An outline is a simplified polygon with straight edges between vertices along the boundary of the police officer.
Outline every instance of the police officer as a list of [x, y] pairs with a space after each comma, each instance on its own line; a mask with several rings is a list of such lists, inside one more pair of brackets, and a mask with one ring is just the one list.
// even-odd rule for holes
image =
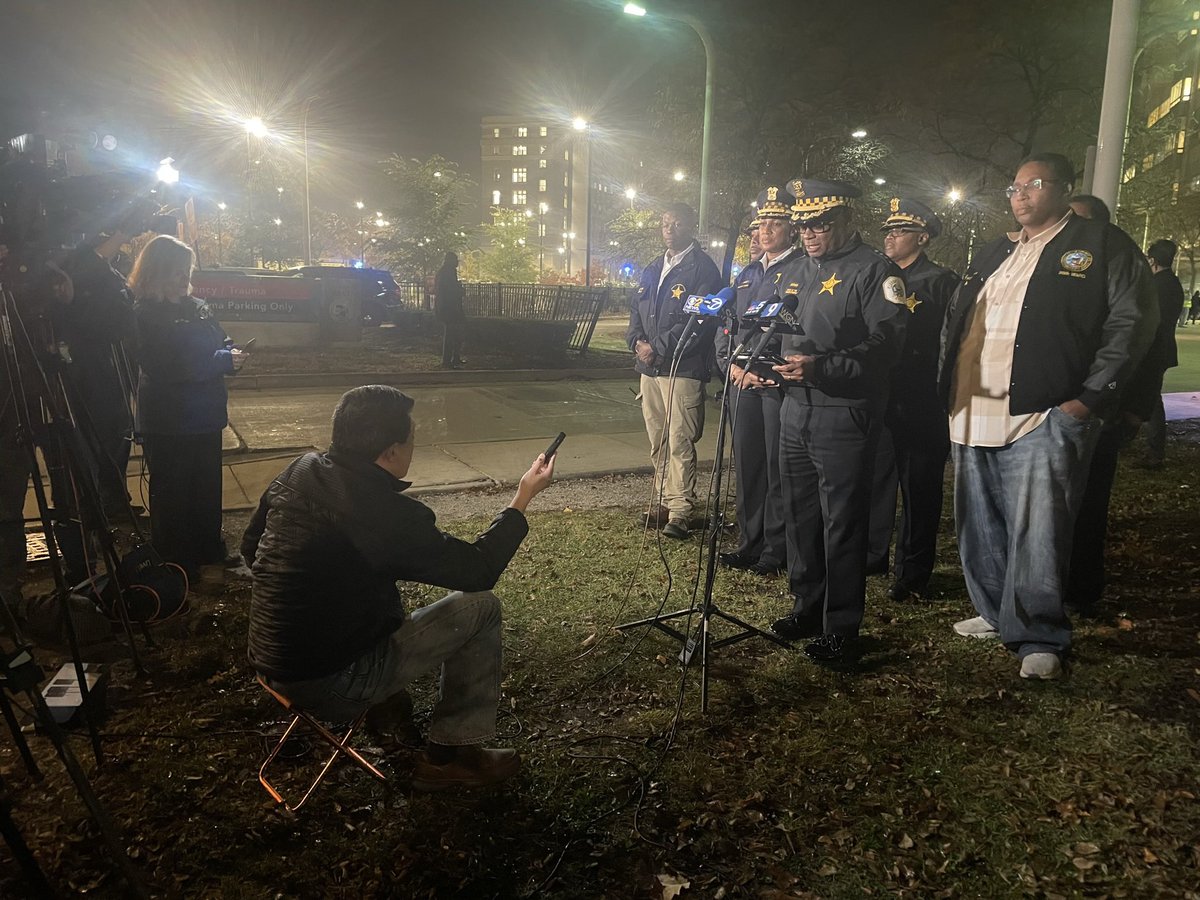
[[[779, 434], [783, 389], [727, 360], [730, 370], [730, 419], [732, 423], [736, 484], [736, 501], [740, 540], [738, 548], [720, 555], [722, 564], [766, 576], [778, 574], [786, 564], [786, 531], [783, 515], [782, 481], [779, 468]], [[757, 199], [758, 242], [762, 252], [761, 262], [750, 264], [737, 281], [737, 311], [740, 318], [751, 303], [775, 295], [794, 250], [796, 232], [791, 220], [792, 197], [784, 186], [772, 186], [762, 190]], [[759, 353], [778, 356], [782, 337], [776, 335]], [[743, 330], [740, 340], [757, 349], [758, 341], [751, 341], [751, 333]], [[726, 347], [718, 346], [718, 360]]]
[[648, 527], [661, 527], [666, 536], [681, 540], [688, 536], [692, 514], [696, 506], [696, 443], [701, 437], [704, 419], [703, 386], [709, 379], [713, 362], [713, 333], [710, 327], [680, 354], [676, 352], [687, 323], [681, 309], [689, 294], [713, 294], [723, 287], [720, 270], [695, 240], [696, 214], [686, 204], [673, 204], [662, 215], [662, 233], [667, 252], [646, 266], [631, 306], [627, 343], [636, 356], [635, 369], [640, 375], [641, 403], [655, 470], [655, 502], [642, 518]]
[[782, 410], [780, 459], [784, 491], [790, 589], [794, 599], [793, 611], [773, 623], [772, 630], [785, 639], [815, 638], [805, 646], [805, 654], [817, 661], [842, 660], [858, 633], [863, 614], [871, 477], [879, 420], [885, 404], [889, 370], [900, 357], [908, 312], [904, 304], [907, 295], [897, 266], [880, 253], [864, 244], [852, 223], [850, 202], [861, 193], [849, 184], [798, 177], [787, 185], [796, 199], [792, 208], [805, 255], [789, 263], [778, 286], [783, 296], [796, 295], [799, 329], [783, 339], [784, 363], [774, 367], [787, 391]]
[[877, 452], [866, 572], [887, 573], [889, 550], [896, 513], [897, 484], [904, 499], [895, 552], [894, 579], [887, 594], [897, 602], [924, 593], [935, 563], [937, 534], [942, 508], [944, 471], [949, 452], [948, 422], [937, 394], [937, 370], [940, 334], [948, 304], [960, 278], [953, 272], [931, 262], [925, 248], [941, 233], [941, 223], [934, 211], [917, 200], [895, 197], [890, 200], [889, 214], [882, 226], [885, 255], [900, 267], [907, 292], [904, 303], [908, 311], [903, 356], [891, 373], [891, 386]]

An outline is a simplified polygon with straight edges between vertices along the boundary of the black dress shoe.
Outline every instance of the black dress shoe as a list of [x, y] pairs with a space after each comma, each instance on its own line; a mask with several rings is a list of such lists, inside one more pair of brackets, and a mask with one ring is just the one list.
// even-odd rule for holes
[[785, 569], [780, 565], [776, 563], [765, 563], [760, 561], [747, 568], [753, 574], [765, 577], [774, 577], [785, 572]]
[[846, 655], [849, 642], [844, 636], [831, 634], [822, 634], [804, 647], [804, 654], [816, 662], [834, 662], [842, 660]]
[[729, 568], [746, 570], [751, 569], [757, 564], [757, 558], [737, 551], [719, 553], [719, 560], [722, 565]]
[[910, 599], [919, 597], [922, 592], [899, 581], [895, 581], [887, 590], [887, 596], [893, 601], [902, 603]]
[[770, 630], [779, 637], [787, 641], [794, 641], [814, 637], [821, 634], [821, 626], [810, 622], [806, 619], [795, 614], [790, 614], [774, 621], [770, 626]]

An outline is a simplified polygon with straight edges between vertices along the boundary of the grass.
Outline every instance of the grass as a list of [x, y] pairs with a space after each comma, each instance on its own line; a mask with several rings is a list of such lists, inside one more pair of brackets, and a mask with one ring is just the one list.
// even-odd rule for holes
[[[244, 664], [247, 594], [243, 587], [204, 601], [183, 640], [164, 637], [144, 683], [118, 666], [105, 731], [111, 762], [92, 776], [139, 866], [164, 894], [209, 897], [662, 897], [664, 880], [689, 885], [681, 897], [857, 897], [865, 893], [928, 897], [1075, 896], [1199, 897], [1200, 874], [1200, 718], [1197, 483], [1200, 446], [1173, 444], [1164, 471], [1121, 470], [1113, 508], [1107, 617], [1078, 627], [1072, 677], [1053, 684], [1022, 683], [1011, 655], [993, 643], [954, 638], [948, 624], [969, 613], [949, 527], [944, 530], [937, 598], [925, 605], [895, 605], [883, 599], [883, 580], [870, 580], [863, 660], [853, 669], [828, 670], [756, 639], [715, 652], [708, 715], [699, 712], [698, 673], [675, 664], [678, 645], [655, 630], [614, 631], [611, 625], [688, 604], [697, 562], [695, 542], [662, 547], [674, 581], [668, 600], [663, 562], [624, 511], [538, 511], [529, 537], [496, 590], [505, 602], [506, 676], [500, 722], [503, 742], [519, 748], [527, 764], [516, 782], [491, 792], [429, 797], [408, 791], [409, 752], [372, 749], [394, 784], [390, 792], [343, 768], [298, 817], [275, 810], [255, 778], [264, 733], [280, 718]], [[28, 783], [11, 751], [0, 756], [5, 779], [16, 791], [15, 818], [55, 882], [100, 897], [124, 896], [78, 802], [41, 739], [32, 739], [50, 777], [45, 786]], [[722, 571], [715, 594], [722, 610], [764, 624], [787, 607], [782, 583]], [[0, 896], [22, 896], [11, 863], [0, 861]], [[431, 677], [413, 686], [418, 708], [426, 716], [434, 689]], [[487, 525], [483, 517], [453, 526], [465, 536]], [[440, 592], [414, 588], [416, 603]]]
[[1176, 329], [1176, 341], [1180, 366], [1167, 370], [1164, 380], [1163, 392], [1200, 391], [1200, 323]]

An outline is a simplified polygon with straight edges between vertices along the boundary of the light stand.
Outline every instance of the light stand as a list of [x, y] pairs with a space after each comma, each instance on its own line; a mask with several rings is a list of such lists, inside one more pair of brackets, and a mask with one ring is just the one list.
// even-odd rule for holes
[[[699, 650], [701, 677], [701, 711], [707, 713], [708, 704], [709, 651], [734, 644], [753, 637], [762, 638], [787, 649], [793, 646], [785, 640], [720, 610], [713, 599], [718, 560], [718, 549], [723, 521], [721, 504], [726, 426], [729, 421], [730, 371], [727, 367], [724, 383], [715, 452], [714, 471], [709, 501], [704, 589], [700, 605], [617, 625], [618, 631], [647, 626], [656, 628], [679, 641], [683, 645], [679, 655], [680, 663], [690, 665]], [[694, 636], [690, 637], [667, 622], [699, 613], [700, 619]], [[714, 617], [740, 628], [735, 634], [715, 639], [710, 635], [710, 622]], [[732, 327], [727, 337], [727, 351], [732, 346], [733, 331]]]

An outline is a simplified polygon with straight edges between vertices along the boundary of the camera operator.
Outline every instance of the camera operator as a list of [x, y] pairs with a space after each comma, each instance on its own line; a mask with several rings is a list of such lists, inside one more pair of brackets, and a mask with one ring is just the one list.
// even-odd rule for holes
[[68, 345], [71, 361], [64, 371], [76, 397], [81, 429], [92, 452], [90, 462], [105, 510], [111, 516], [123, 512], [129, 500], [125, 482], [132, 441], [132, 383], [126, 354], [135, 344], [133, 305], [124, 279], [110, 263], [137, 228], [122, 222], [94, 240], [80, 246], [68, 256], [64, 266], [74, 285], [74, 299], [59, 318], [59, 338]]
[[[38, 403], [38, 380], [35, 374], [39, 361], [28, 358], [29, 349], [15, 340], [12, 350], [4, 349], [5, 358], [0, 366], [0, 601], [15, 607], [20, 598], [20, 583], [25, 571], [26, 551], [24, 504], [30, 473], [30, 460], [27, 448], [21, 442], [18, 403], [30, 408]], [[72, 303], [73, 289], [71, 279], [53, 263], [44, 263], [34, 278], [18, 285], [10, 281], [13, 268], [7, 232], [0, 225], [0, 283], [22, 307], [14, 312], [21, 315], [21, 323], [14, 323], [13, 333], [28, 334], [36, 341], [39, 335], [44, 335], [38, 321], [44, 321], [49, 310]], [[61, 484], [54, 476], [57, 470], [51, 464], [52, 488], [58, 501], [66, 502]], [[19, 385], [10, 376], [10, 366], [20, 368], [26, 396], [18, 396]], [[54, 457], [48, 445], [43, 444], [43, 454], [49, 464]]]

